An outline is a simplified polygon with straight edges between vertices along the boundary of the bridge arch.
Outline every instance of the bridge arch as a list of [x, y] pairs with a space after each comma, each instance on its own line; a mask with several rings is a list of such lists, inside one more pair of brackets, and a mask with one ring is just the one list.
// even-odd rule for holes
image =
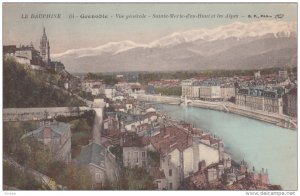
[[193, 103], [193, 101], [191, 100], [187, 100], [186, 103], [186, 105], [189, 105]]

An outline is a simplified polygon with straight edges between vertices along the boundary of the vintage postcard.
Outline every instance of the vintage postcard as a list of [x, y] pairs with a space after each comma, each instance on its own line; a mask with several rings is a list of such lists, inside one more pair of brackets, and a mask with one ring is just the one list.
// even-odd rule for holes
[[297, 3], [173, 3], [2, 3], [3, 63], [3, 191], [32, 190], [236, 190], [281, 191], [293, 195], [298, 188], [297, 145], [297, 64], [298, 60]]

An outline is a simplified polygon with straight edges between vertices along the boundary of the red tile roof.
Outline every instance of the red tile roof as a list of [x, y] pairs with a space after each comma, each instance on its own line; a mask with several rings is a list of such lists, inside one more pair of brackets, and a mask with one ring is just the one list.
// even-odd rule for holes
[[159, 153], [164, 154], [171, 152], [176, 149], [182, 151], [192, 145], [192, 137], [184, 130], [178, 127], [174, 126], [170, 126], [160, 129], [160, 133], [152, 137], [151, 138], [151, 143], [153, 146]]

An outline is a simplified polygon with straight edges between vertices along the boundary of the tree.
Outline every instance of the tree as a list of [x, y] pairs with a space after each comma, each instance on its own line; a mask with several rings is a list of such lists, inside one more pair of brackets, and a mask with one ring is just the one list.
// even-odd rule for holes
[[41, 189], [41, 184], [36, 181], [35, 180], [33, 177], [25, 172], [21, 171], [10, 165], [6, 163], [4, 163], [3, 166], [3, 184], [9, 186], [18, 188], [22, 190], [36, 190]]
[[120, 178], [117, 184], [118, 184], [119, 189], [124, 190], [152, 190], [156, 187], [155, 186], [152, 179], [144, 168], [135, 167], [133, 168], [128, 168], [126, 167], [122, 169], [120, 176]]
[[159, 167], [160, 163], [160, 154], [158, 152], [154, 151], [147, 151], [149, 164], [154, 167]]
[[68, 106], [66, 107], [81, 106], [85, 104], [76, 98], [62, 92], [62, 91], [55, 89], [47, 83], [58, 85], [59, 77], [57, 74], [52, 74], [45, 72], [38, 72], [38, 74], [36, 70], [27, 69], [25, 65], [18, 63], [11, 59], [4, 59], [3, 66], [3, 84], [3, 104], [4, 108], [13, 107], [49, 107]]
[[65, 171], [64, 172], [61, 176], [59, 180], [63, 185], [67, 186], [69, 190], [88, 190], [92, 189], [92, 180], [91, 175], [88, 168], [78, 166], [74, 164], [69, 164]]

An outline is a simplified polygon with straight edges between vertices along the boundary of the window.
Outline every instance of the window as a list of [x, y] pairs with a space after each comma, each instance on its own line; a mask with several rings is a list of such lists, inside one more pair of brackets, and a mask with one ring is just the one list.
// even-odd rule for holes
[[173, 189], [172, 183], [169, 183], [169, 189]]
[[129, 163], [130, 159], [130, 152], [127, 152], [127, 160]]
[[172, 176], [172, 169], [169, 169], [169, 176]]
[[145, 158], [146, 156], [146, 152], [142, 152], [142, 158]]
[[138, 153], [139, 152], [134, 152], [134, 158], [136, 159], [136, 163], [140, 162], [139, 161], [138, 158], [139, 160]]
[[101, 173], [97, 173], [99, 172], [95, 173], [95, 178], [96, 182], [99, 182], [101, 179]]

